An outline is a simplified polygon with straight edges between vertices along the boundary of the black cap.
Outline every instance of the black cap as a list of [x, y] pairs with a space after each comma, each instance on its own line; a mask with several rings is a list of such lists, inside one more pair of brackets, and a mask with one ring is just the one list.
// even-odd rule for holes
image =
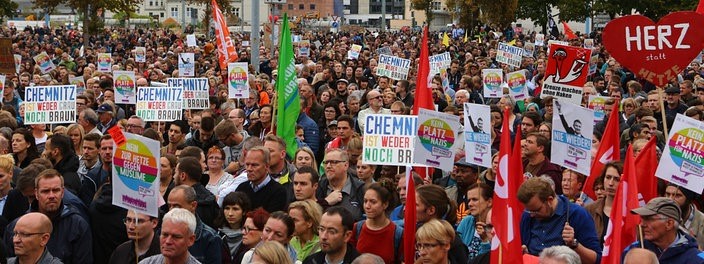
[[666, 95], [667, 94], [671, 94], [675, 93], [678, 94], [680, 93], [680, 89], [679, 88], [674, 86], [671, 86], [665, 90]]
[[96, 112], [98, 113], [113, 112], [113, 109], [111, 105], [107, 104], [101, 104], [98, 108]]

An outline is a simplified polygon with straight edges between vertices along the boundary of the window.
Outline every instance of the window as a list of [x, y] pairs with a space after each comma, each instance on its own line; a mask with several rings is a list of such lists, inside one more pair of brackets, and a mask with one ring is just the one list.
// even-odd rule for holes
[[299, 10], [304, 10], [305, 8], [305, 4], [299, 4]]
[[441, 3], [442, 2], [434, 1], [432, 3], [432, 10], [442, 10]]
[[162, 11], [160, 14], [160, 18], [164, 18], [164, 14]]
[[149, 6], [153, 6], [153, 2], [151, 1], [149, 1]]
[[293, 4], [288, 4], [288, 10], [293, 10], [294, 9]]
[[171, 10], [171, 17], [179, 17], [178, 12], [178, 8], [176, 7], [172, 7]]
[[312, 10], [316, 9], [316, 5], [314, 4], [310, 4], [310, 9]]

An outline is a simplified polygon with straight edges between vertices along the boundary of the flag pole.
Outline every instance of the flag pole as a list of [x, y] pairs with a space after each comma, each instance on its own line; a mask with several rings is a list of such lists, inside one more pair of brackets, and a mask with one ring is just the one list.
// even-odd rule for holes
[[663, 128], [665, 136], [666, 137], [669, 135], [668, 131], [666, 114], [665, 111], [666, 111], [664, 103], [664, 98], [663, 87], [657, 87], [659, 97], [659, 101], [661, 112], [662, 121], [663, 125]]
[[643, 230], [641, 225], [638, 225], [638, 230], [639, 234], [638, 239], [640, 243], [641, 248], [644, 248], [644, 239]]
[[274, 94], [271, 104], [272, 106], [272, 118], [271, 127], [270, 131], [274, 134], [276, 134], [276, 131], [274, 131], [274, 126], [277, 120], [276, 119], [278, 109], [277, 105], [277, 98], [278, 94]]

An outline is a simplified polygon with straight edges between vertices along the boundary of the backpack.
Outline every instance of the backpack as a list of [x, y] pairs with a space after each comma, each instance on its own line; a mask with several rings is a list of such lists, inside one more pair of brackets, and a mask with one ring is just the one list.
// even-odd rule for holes
[[[399, 248], [402, 240], [403, 232], [403, 228], [399, 227], [398, 225], [394, 223], [394, 261], [396, 263], [400, 263], [401, 257], [398, 253], [399, 252]], [[367, 220], [361, 220], [356, 223], [355, 238], [358, 240], [361, 233], [362, 227], [364, 223]]]

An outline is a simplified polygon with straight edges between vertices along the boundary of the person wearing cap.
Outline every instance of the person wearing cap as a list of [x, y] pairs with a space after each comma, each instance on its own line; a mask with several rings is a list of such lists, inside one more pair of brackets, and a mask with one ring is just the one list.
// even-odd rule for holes
[[680, 91], [681, 93], [680, 87], [671, 86], [665, 90], [666, 97], [665, 98], [665, 112], [667, 120], [667, 127], [671, 127], [677, 114], [683, 114], [687, 110], [688, 106], [684, 104], [681, 100]]
[[684, 222], [682, 226], [696, 239], [700, 249], [704, 249], [704, 213], [698, 210], [692, 202], [700, 196], [691, 191], [671, 183], [666, 188], [664, 197], [672, 199], [679, 205], [681, 212], [681, 218]]
[[468, 187], [478, 182], [478, 166], [469, 163], [464, 159], [460, 159], [459, 161], [455, 162], [452, 170], [449, 175], [436, 180], [434, 184], [438, 185], [444, 188], [447, 194], [450, 199], [456, 201], [458, 206], [457, 211], [458, 221], [461, 221], [463, 217], [468, 214], [467, 201], [468, 203], [467, 195]]
[[627, 255], [630, 250], [634, 248], [644, 248], [653, 252], [657, 255], [660, 262], [665, 263], [704, 264], [704, 256], [697, 247], [697, 243], [693, 237], [683, 231], [680, 227], [682, 223], [680, 206], [674, 200], [664, 197], [658, 197], [650, 200], [645, 206], [632, 210], [632, 213], [640, 215], [643, 237], [643, 241], [637, 241], [627, 247], [622, 254], [622, 259]]
[[345, 103], [349, 94], [348, 93], [347, 86], [349, 85], [349, 81], [345, 79], [341, 78], [342, 79], [339, 79], [335, 82], [336, 86], [336, 92], [337, 96], [336, 97], [341, 99]]
[[99, 121], [96, 127], [103, 134], [107, 133], [107, 130], [116, 124], [116, 119], [115, 121], [113, 107], [107, 103], [103, 103], [98, 107], [97, 111]]

